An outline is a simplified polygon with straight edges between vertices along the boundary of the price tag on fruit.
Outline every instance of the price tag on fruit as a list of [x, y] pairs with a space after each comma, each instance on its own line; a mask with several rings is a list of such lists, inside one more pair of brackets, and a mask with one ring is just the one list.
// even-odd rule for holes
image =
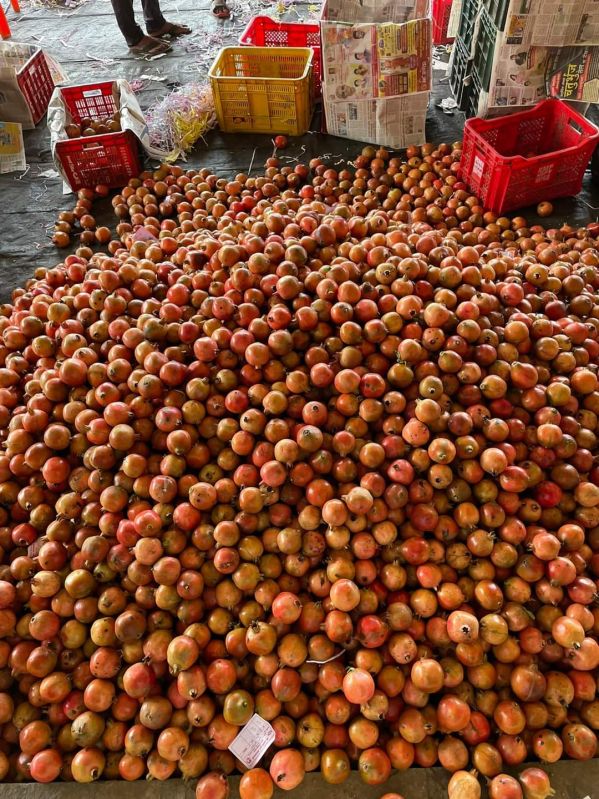
[[254, 768], [267, 750], [271, 746], [275, 739], [275, 733], [273, 727], [258, 714], [254, 714], [229, 746], [229, 750], [249, 769]]

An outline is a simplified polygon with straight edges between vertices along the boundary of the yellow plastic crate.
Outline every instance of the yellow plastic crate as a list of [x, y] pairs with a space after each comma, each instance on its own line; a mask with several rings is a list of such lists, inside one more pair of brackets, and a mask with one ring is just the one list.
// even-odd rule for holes
[[209, 73], [219, 125], [224, 132], [245, 132], [302, 135], [309, 129], [313, 107], [312, 61], [314, 52], [309, 48], [287, 48], [247, 47], [225, 47], [219, 53]]

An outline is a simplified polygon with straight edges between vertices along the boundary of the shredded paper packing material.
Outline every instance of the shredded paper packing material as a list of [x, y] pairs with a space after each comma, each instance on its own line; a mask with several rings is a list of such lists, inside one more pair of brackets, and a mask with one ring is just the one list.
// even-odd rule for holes
[[13, 122], [0, 122], [0, 174], [11, 172], [22, 171], [26, 170], [26, 161], [23, 137], [21, 124]]
[[173, 91], [146, 112], [150, 146], [154, 150], [160, 152], [164, 161], [171, 162], [185, 158], [186, 154], [192, 149], [195, 143], [217, 124], [214, 102], [211, 88], [208, 84], [188, 83]]
[[[117, 108], [120, 112], [121, 129], [131, 131], [137, 138], [148, 155], [159, 160], [165, 159], [166, 153], [151, 145], [149, 131], [143, 112], [129, 83], [121, 78], [113, 81], [113, 91]], [[56, 143], [68, 138], [65, 129], [66, 125], [71, 122], [71, 115], [64, 100], [60, 88], [56, 88], [51, 98], [48, 110], [47, 123], [51, 136], [51, 150], [55, 165], [63, 178], [67, 181], [67, 177], [62, 167], [60, 160], [56, 155]], [[94, 87], [90, 85], [90, 91], [94, 91]]]

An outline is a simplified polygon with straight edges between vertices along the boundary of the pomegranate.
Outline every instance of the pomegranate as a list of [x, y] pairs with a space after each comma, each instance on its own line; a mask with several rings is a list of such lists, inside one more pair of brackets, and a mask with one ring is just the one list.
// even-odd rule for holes
[[518, 778], [523, 787], [524, 799], [548, 799], [546, 798], [552, 796], [556, 793], [551, 787], [550, 781], [548, 775], [540, 768], [533, 767], [525, 769], [521, 772]]
[[228, 776], [243, 770], [228, 747], [256, 712], [273, 726], [275, 742], [264, 763], [241, 776], [241, 799], [271, 799], [275, 787], [291, 790], [317, 769], [331, 786], [342, 784], [355, 767], [366, 784], [384, 789], [392, 769], [441, 765], [451, 773], [449, 796], [481, 797], [475, 770], [490, 781], [491, 798], [547, 797], [551, 789], [541, 769], [526, 769], [518, 782], [503, 772], [534, 756], [542, 763], [595, 757], [597, 745], [599, 522], [599, 278], [598, 226], [549, 228], [486, 211], [460, 178], [461, 144], [410, 147], [404, 158], [366, 145], [352, 165], [269, 157], [261, 174], [218, 177], [209, 170], [162, 165], [131, 180], [112, 196], [116, 231], [96, 225], [91, 205], [110, 193], [104, 185], [78, 191], [75, 208], [60, 215], [53, 240], [65, 245], [79, 224], [78, 247], [50, 269], [39, 267], [0, 309], [0, 719], [0, 780], [197, 779], [199, 799], [227, 799]]

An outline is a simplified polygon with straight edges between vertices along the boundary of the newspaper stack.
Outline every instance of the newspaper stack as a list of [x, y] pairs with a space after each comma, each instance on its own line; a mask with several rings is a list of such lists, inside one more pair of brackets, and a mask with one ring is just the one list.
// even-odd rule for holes
[[0, 174], [17, 171], [23, 171], [27, 169], [22, 129], [22, 124], [14, 122], [0, 122]]
[[432, 25], [428, 0], [329, 0], [325, 4], [321, 21], [322, 47], [322, 90], [327, 129], [330, 134], [402, 149], [411, 144], [422, 144], [425, 140], [425, 123], [431, 85], [432, 51]]
[[[461, 25], [457, 40], [455, 62], [449, 69], [469, 73], [466, 80], [471, 96], [457, 101], [468, 116], [495, 116], [524, 109], [549, 96], [584, 103], [599, 103], [599, 0], [502, 0], [465, 0], [463, 13], [469, 14], [467, 6], [477, 2], [475, 29], [470, 41], [463, 35], [468, 26]], [[465, 46], [470, 60], [466, 70], [457, 61]]]

